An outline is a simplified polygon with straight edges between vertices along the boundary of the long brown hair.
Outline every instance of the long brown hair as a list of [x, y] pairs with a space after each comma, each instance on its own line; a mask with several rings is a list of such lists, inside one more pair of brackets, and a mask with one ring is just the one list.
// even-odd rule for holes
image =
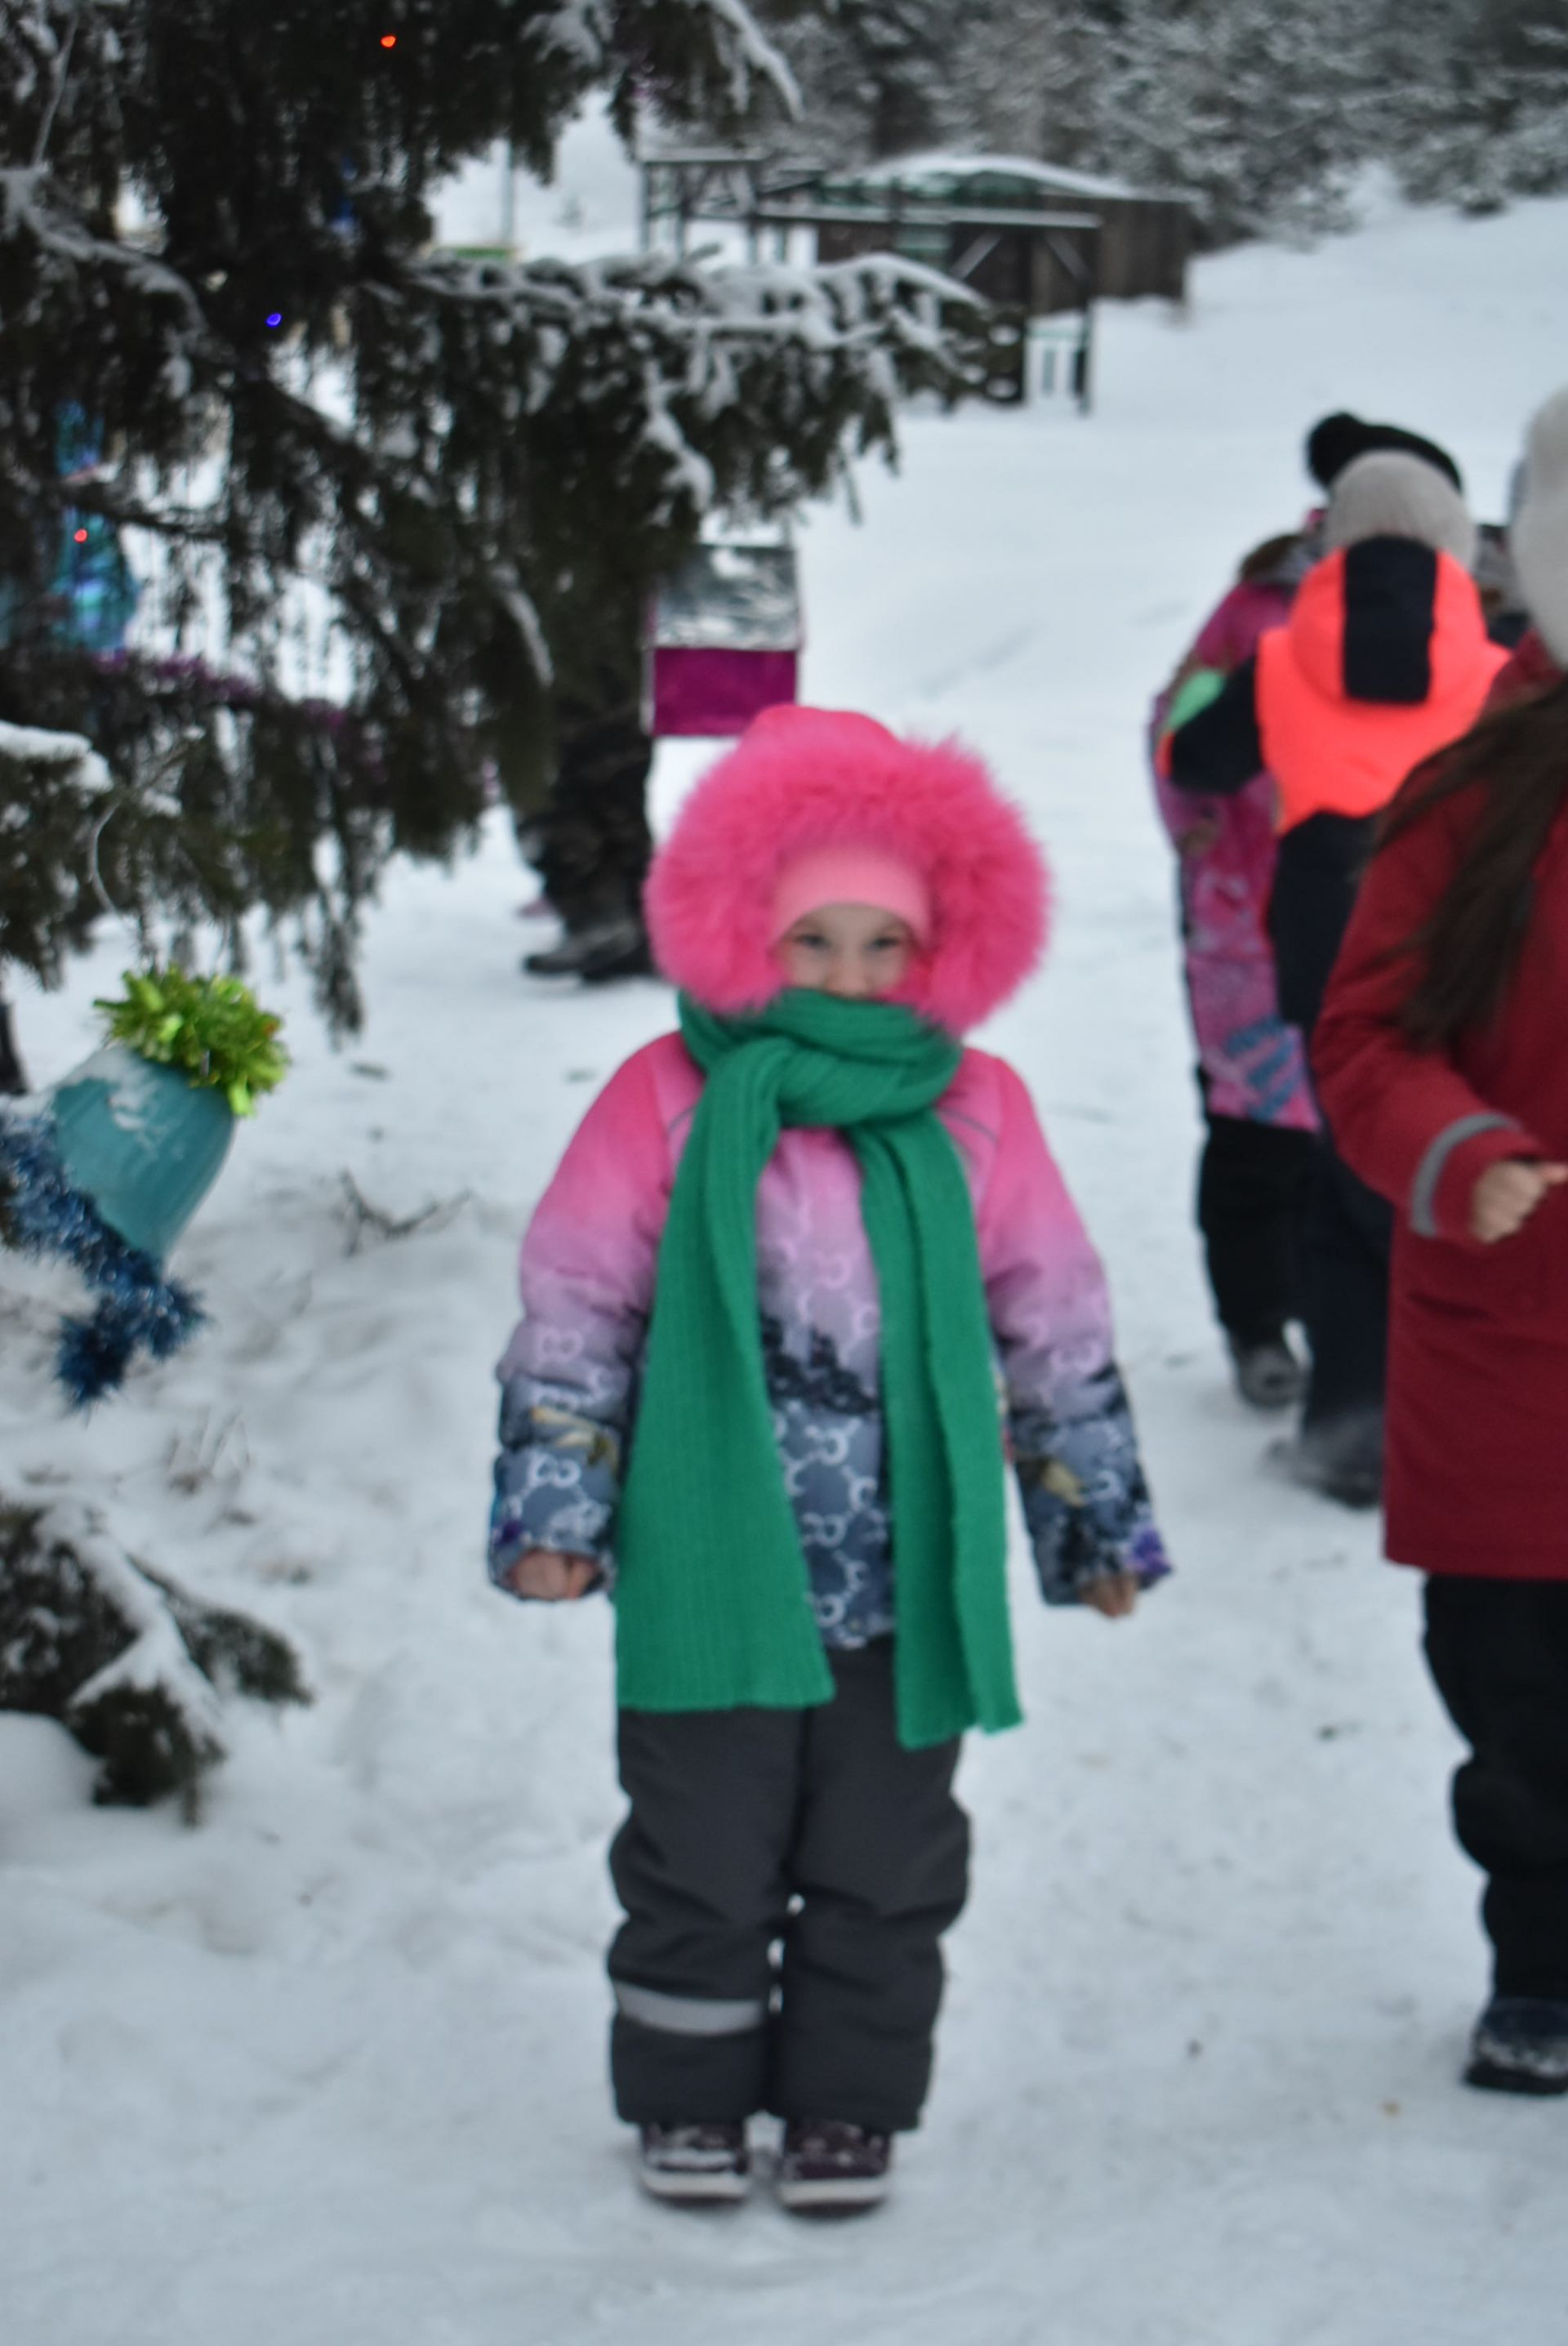
[[1400, 1014], [1402, 1028], [1420, 1048], [1450, 1046], [1462, 1031], [1486, 1024], [1500, 1008], [1529, 923], [1533, 871], [1559, 815], [1568, 803], [1568, 677], [1543, 690], [1483, 718], [1459, 741], [1417, 767], [1389, 810], [1379, 836], [1379, 852], [1442, 803], [1478, 785], [1485, 793], [1485, 807], [1459, 867], [1430, 915], [1398, 950], [1417, 963], [1420, 972]]

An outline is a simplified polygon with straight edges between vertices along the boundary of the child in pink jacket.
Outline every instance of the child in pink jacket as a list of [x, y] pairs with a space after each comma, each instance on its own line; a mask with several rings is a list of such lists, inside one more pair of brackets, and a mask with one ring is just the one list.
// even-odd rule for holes
[[609, 1586], [616, 1605], [620, 1775], [631, 1807], [610, 1859], [626, 1920], [610, 1950], [616, 2106], [641, 2131], [643, 2182], [666, 2198], [738, 2198], [748, 2187], [747, 2117], [766, 2108], [786, 2121], [777, 2189], [795, 2210], [871, 2205], [886, 2191], [892, 2134], [919, 2123], [942, 1977], [939, 1942], [965, 1897], [968, 1825], [951, 1791], [962, 1729], [1018, 1719], [1006, 1618], [1003, 1456], [1012, 1451], [1046, 1599], [1122, 1616], [1166, 1568], [1113, 1352], [1104, 1278], [1014, 1072], [956, 1040], [1029, 974], [1044, 944], [1045, 872], [1019, 817], [969, 754], [899, 740], [865, 717], [784, 707], [768, 711], [693, 790], [650, 878], [646, 908], [659, 966], [681, 989], [681, 1028], [633, 1055], [590, 1108], [534, 1218], [522, 1250], [523, 1319], [507, 1351], [490, 1555], [492, 1578], [518, 1596], [560, 1600]]

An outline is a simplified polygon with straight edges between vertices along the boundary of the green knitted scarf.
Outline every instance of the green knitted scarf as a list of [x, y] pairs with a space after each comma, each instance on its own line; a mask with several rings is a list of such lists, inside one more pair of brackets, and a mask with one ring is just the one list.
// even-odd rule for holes
[[901, 1006], [789, 989], [756, 1017], [725, 1021], [682, 998], [681, 1034], [707, 1078], [677, 1173], [661, 1249], [641, 1397], [616, 1529], [618, 1698], [624, 1707], [660, 1711], [813, 1706], [835, 1690], [809, 1605], [807, 1570], [775, 1445], [761, 1349], [756, 1259], [758, 1181], [784, 1126], [834, 1127], [850, 1140], [861, 1168], [861, 1211], [881, 1287], [882, 1393], [895, 1565], [895, 1677], [899, 1738], [908, 1749], [939, 1743], [975, 1723], [994, 1730], [1018, 1722], [1007, 1615], [1002, 1445], [971, 1191], [954, 1144], [933, 1111], [960, 1063], [960, 1046]]

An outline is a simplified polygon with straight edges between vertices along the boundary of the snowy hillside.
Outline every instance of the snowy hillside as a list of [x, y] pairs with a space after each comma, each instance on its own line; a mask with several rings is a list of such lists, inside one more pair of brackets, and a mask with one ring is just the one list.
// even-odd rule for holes
[[[177, 1258], [215, 1315], [209, 1333], [85, 1423], [66, 1416], [46, 1378], [59, 1282], [0, 1255], [0, 1485], [91, 1499], [130, 1550], [295, 1639], [318, 1697], [309, 1711], [240, 1717], [204, 1824], [87, 1806], [90, 1766], [52, 1723], [0, 1716], [0, 2337], [33, 2346], [1553, 2346], [1568, 2303], [1567, 2109], [1467, 2094], [1454, 2081], [1485, 1974], [1471, 1873], [1447, 1834], [1443, 1780], [1455, 1749], [1420, 1665], [1416, 1579], [1380, 1566], [1376, 1526], [1275, 1484], [1260, 1463], [1270, 1433], [1229, 1395], [1188, 1221], [1196, 1124], [1173, 933], [1171, 873], [1140, 760], [1144, 709], [1246, 546], [1299, 516], [1303, 428], [1333, 405], [1410, 423], [1454, 448], [1483, 515], [1497, 515], [1525, 413], [1568, 372], [1562, 323], [1568, 201], [1476, 223], [1394, 210], [1311, 255], [1249, 249], [1200, 265], [1186, 320], [1154, 305], [1105, 317], [1099, 409], [911, 417], [901, 476], [863, 474], [864, 524], [818, 512], [804, 529], [808, 698], [976, 743], [1031, 811], [1057, 872], [1057, 938], [1046, 974], [984, 1035], [1023, 1069], [1109, 1269], [1125, 1364], [1178, 1576], [1128, 1625], [1042, 1611], [1018, 1559], [1015, 1613], [1027, 1728], [967, 1752], [961, 1788], [977, 1823], [976, 1894], [957, 1932], [933, 2102], [887, 2210], [859, 2227], [804, 2229], [768, 2204], [698, 2219], [641, 2203], [604, 2090], [606, 1840], [616, 1818], [606, 1611], [509, 1606], [482, 1578], [495, 1359], [510, 1325], [514, 1239], [592, 1087], [670, 1015], [655, 983], [582, 994], [518, 975], [531, 886], [501, 821], [457, 871], [395, 871], [367, 934], [368, 1030], [335, 1056], [293, 975], [257, 967], [263, 997], [288, 1008], [296, 1071], [249, 1127]], [[123, 948], [109, 932], [60, 995], [20, 994], [19, 1039], [39, 1084], [83, 1056]], [[395, 1217], [453, 1201], [426, 1230], [350, 1250], [342, 1177]], [[708, 752], [661, 750], [656, 798], [666, 815]]]

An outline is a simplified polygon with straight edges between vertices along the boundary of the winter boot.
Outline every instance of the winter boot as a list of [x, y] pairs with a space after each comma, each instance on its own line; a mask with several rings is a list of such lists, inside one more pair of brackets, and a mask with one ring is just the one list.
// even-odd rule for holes
[[634, 915], [617, 925], [616, 937], [606, 941], [585, 959], [577, 971], [582, 983], [588, 985], [630, 977], [656, 974], [647, 933], [640, 919]]
[[845, 2121], [794, 2121], [787, 2124], [775, 2186], [780, 2204], [794, 2213], [829, 2215], [861, 2212], [881, 2202], [890, 2186], [892, 2147], [891, 2137]]
[[708, 2205], [737, 2202], [746, 2196], [749, 2180], [749, 2163], [743, 2125], [730, 2123], [689, 2123], [666, 2126], [648, 2124], [640, 2128], [639, 2178], [644, 2188], [656, 2198], [677, 2203]]
[[1568, 1999], [1502, 1995], [1494, 1997], [1481, 2015], [1474, 2031], [1465, 2081], [1477, 2087], [1531, 2096], [1546, 2096], [1568, 2093]]
[[1268, 1454], [1271, 1465], [1287, 1479], [1355, 1510], [1376, 1507], [1380, 1502], [1382, 1486], [1383, 1419], [1380, 1410], [1352, 1413], [1340, 1418], [1303, 1428], [1294, 1439], [1274, 1445]]
[[1292, 1350], [1282, 1329], [1257, 1339], [1245, 1339], [1227, 1330], [1227, 1338], [1238, 1393], [1251, 1407], [1267, 1412], [1283, 1410], [1301, 1401], [1308, 1382], [1305, 1367]]
[[556, 945], [525, 955], [521, 965], [526, 974], [544, 976], [570, 975], [588, 980], [604, 979], [623, 974], [647, 974], [650, 966], [647, 937], [640, 920], [631, 912], [606, 916], [568, 933]]

